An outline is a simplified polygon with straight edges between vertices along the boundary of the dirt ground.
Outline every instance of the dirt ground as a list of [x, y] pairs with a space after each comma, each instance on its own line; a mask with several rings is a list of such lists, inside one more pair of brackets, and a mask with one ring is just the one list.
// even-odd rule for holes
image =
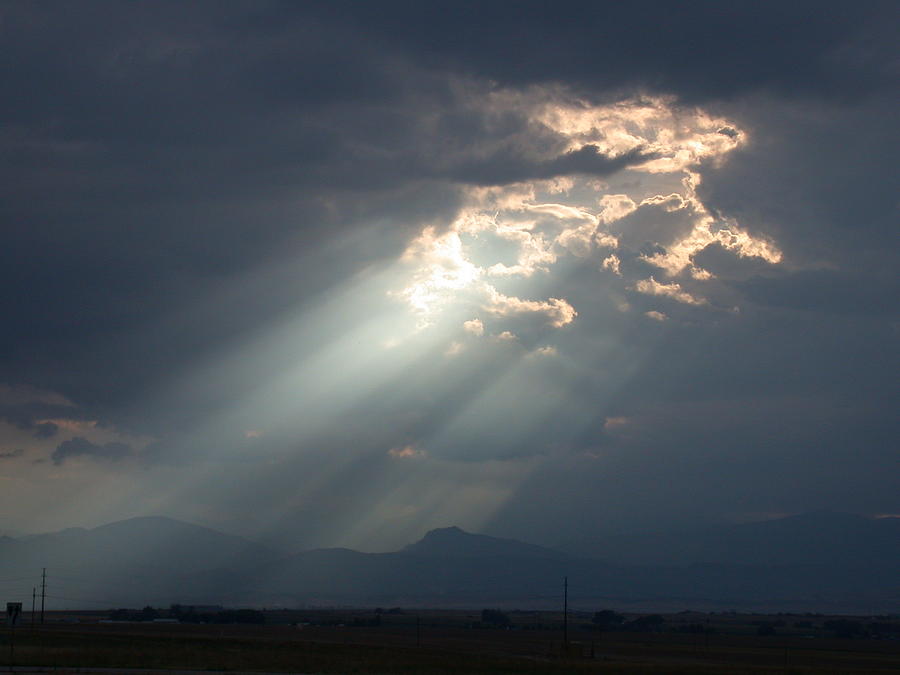
[[[667, 615], [660, 632], [600, 632], [582, 617], [572, 617], [565, 644], [559, 616], [551, 613], [514, 613], [511, 628], [483, 626], [478, 612], [405, 610], [403, 614], [375, 616], [370, 610], [313, 610], [267, 615], [267, 625], [229, 625], [161, 623], [102, 623], [97, 615], [58, 615], [42, 627], [20, 627], [15, 634], [14, 656], [16, 672], [95, 673], [105, 672], [178, 673], [200, 672], [257, 673], [577, 673], [877, 673], [900, 672], [900, 642], [894, 639], [836, 638], [822, 628], [823, 618], [802, 621], [745, 616]], [[9, 666], [9, 628], [0, 633], [0, 666]], [[775, 635], [757, 636], [759, 622], [779, 623]]]

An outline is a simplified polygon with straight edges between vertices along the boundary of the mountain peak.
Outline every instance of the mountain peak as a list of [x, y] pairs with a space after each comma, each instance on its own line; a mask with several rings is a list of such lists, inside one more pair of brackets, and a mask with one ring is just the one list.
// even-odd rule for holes
[[428, 556], [473, 557], [485, 556], [542, 557], [562, 557], [562, 553], [551, 549], [510, 539], [499, 538], [467, 532], [456, 526], [431, 529], [417, 542], [409, 545], [402, 550], [403, 553]]
[[447, 526], [449, 527], [436, 528], [429, 531], [424, 535], [423, 540], [445, 537], [463, 535], [478, 536], [467, 532], [457, 526]]
[[151, 515], [146, 516], [138, 516], [108, 523], [93, 528], [92, 531], [102, 530], [106, 528], [133, 528], [137, 527], [146, 528], [172, 528], [195, 527], [199, 528], [203, 527], [165, 516]]

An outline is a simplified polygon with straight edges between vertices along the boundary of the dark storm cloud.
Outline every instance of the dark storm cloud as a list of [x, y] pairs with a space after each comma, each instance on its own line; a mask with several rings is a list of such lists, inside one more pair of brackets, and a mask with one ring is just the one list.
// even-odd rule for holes
[[461, 182], [479, 185], [501, 185], [530, 180], [537, 180], [576, 174], [595, 176], [606, 176], [629, 166], [643, 162], [653, 158], [654, 154], [638, 149], [616, 157], [603, 156], [595, 145], [586, 145], [579, 150], [571, 151], [550, 159], [535, 161], [524, 160], [520, 157], [508, 155], [497, 155], [484, 160], [469, 162], [455, 168], [449, 173], [453, 178]]
[[48, 403], [30, 401], [32, 402], [0, 404], [0, 420], [4, 420], [20, 429], [29, 431], [39, 438], [48, 438], [54, 436], [58, 426], [47, 418], [71, 417], [73, 407]]
[[760, 304], [791, 309], [843, 314], [866, 314], [876, 316], [891, 316], [896, 310], [896, 301], [900, 294], [900, 285], [896, 275], [882, 270], [873, 270], [866, 274], [849, 270], [844, 271], [830, 270], [807, 270], [777, 277], [765, 276], [755, 276], [737, 284], [746, 297]]
[[[828, 439], [819, 434], [796, 434], [800, 420], [795, 417], [797, 402], [784, 401], [785, 409], [754, 409], [756, 402], [745, 400], [733, 406], [746, 421], [733, 427], [698, 433], [707, 423], [709, 413], [721, 415], [726, 405], [700, 412], [688, 432], [689, 417], [676, 424], [657, 420], [654, 427], [634, 430], [631, 441], [620, 440], [590, 455], [557, 457], [520, 488], [494, 520], [493, 529], [549, 543], [584, 537], [586, 532], [675, 530], [751, 513], [791, 513], [817, 509], [877, 513], [894, 508], [897, 480], [890, 472], [873, 472], [871, 466], [884, 466], [888, 440], [882, 419], [865, 414], [852, 422], [844, 416], [829, 421], [818, 415], [804, 422], [837, 435]], [[849, 421], [853, 428], [873, 421], [878, 426], [869, 434], [847, 433]], [[798, 423], [794, 428], [788, 427], [784, 441], [779, 441], [785, 421]], [[566, 497], [561, 499], [556, 484], [566, 484]], [[631, 424], [651, 424], [649, 420], [637, 418]], [[619, 433], [628, 435], [627, 424]]]
[[77, 436], [59, 444], [53, 452], [51, 458], [54, 464], [59, 465], [74, 457], [85, 457], [113, 461], [122, 459], [131, 455], [133, 451], [130, 445], [118, 442], [110, 442], [103, 444], [96, 444], [82, 437]]
[[[645, 88], [711, 99], [758, 87], [814, 94], [877, 87], [886, 77], [878, 30], [889, 4], [769, 7], [748, 3], [564, 5], [446, 4], [381, 3], [375, 8], [335, 4], [305, 6], [277, 3], [99, 3], [9, 4], [4, 12], [4, 132], [2, 306], [10, 329], [0, 336], [7, 379], [35, 378], [49, 388], [68, 391], [100, 417], [133, 387], [151, 387], [158, 374], [184, 365], [199, 352], [238, 329], [225, 318], [195, 324], [143, 347], [156, 363], [117, 354], [115, 345], [163, 321], [173, 301], [269, 259], [287, 237], [308, 248], [339, 231], [378, 216], [379, 202], [395, 225], [374, 255], [394, 255], [414, 224], [453, 211], [455, 190], [441, 179], [493, 183], [577, 172], [606, 173], [633, 158], [607, 160], [587, 148], [571, 154], [495, 152], [480, 160], [475, 153], [488, 134], [483, 120], [466, 116], [447, 76], [469, 73], [519, 85], [541, 82], [571, 83], [601, 97], [611, 90]], [[282, 290], [241, 308], [247, 324], [258, 323], [298, 298]], [[434, 115], [449, 122], [436, 130], [458, 148], [451, 159], [418, 120]], [[324, 266], [310, 275], [307, 293], [329, 286], [347, 266]], [[124, 370], [102, 368], [104, 358], [114, 358]], [[507, 134], [519, 133], [521, 121], [512, 120]]]
[[[611, 160], [588, 148], [566, 154], [548, 129], [532, 135], [525, 119], [512, 117], [501, 127], [470, 107], [465, 95], [454, 94], [446, 78], [377, 50], [348, 27], [295, 15], [283, 25], [260, 17], [248, 5], [222, 6], [210, 22], [200, 10], [167, 5], [158, 14], [144, 6], [97, 5], [96, 13], [65, 6], [16, 8], [5, 25], [13, 65], [5, 72], [16, 95], [4, 103], [10, 131], [4, 138], [4, 221], [10, 223], [2, 256], [2, 307], [13, 320], [2, 336], [5, 380], [28, 379], [52, 390], [67, 392], [93, 416], [104, 421], [138, 392], [154, 387], [159, 376], [185, 367], [213, 344], [226, 340], [333, 285], [360, 263], [357, 258], [297, 265], [294, 279], [283, 278], [233, 312], [203, 316], [204, 293], [219, 292], [218, 282], [271, 262], [287, 239], [293, 248], [314, 249], [341, 232], [388, 218], [393, 226], [358, 255], [394, 256], [414, 226], [452, 212], [458, 200], [455, 182], [490, 184], [578, 172], [604, 175], [639, 158], [635, 152]], [[193, 306], [175, 327], [169, 317], [178, 306]], [[438, 131], [421, 126], [420, 118], [438, 119]], [[514, 150], [502, 150], [505, 136], [515, 140]], [[484, 142], [498, 146], [483, 157]], [[452, 137], [453, 151], [441, 146]], [[149, 358], [130, 358], [135, 350]]]
[[34, 435], [38, 438], [51, 438], [57, 434], [59, 426], [52, 422], [43, 422], [35, 425]]
[[[291, 313], [313, 305], [360, 269], [397, 256], [423, 224], [446, 225], [460, 207], [460, 185], [489, 185], [575, 174], [604, 176], [647, 158], [638, 151], [610, 159], [590, 145], [570, 152], [561, 136], [514, 111], [497, 112], [484, 102], [504, 87], [566, 87], [589, 101], [613, 101], [628, 93], [667, 94], [729, 116], [751, 140], [719, 167], [704, 166], [700, 194], [711, 208], [776, 241], [789, 259], [784, 271], [711, 245], [696, 258], [719, 278], [705, 286], [680, 277], [686, 291], [709, 294], [710, 307], [702, 309], [610, 284], [633, 308], [626, 316], [576, 264], [560, 279], [535, 281], [535, 297], [566, 297], [579, 312], [575, 326], [554, 332], [532, 315], [515, 318], [516, 344], [497, 342], [500, 325], [485, 319], [486, 337], [454, 365], [436, 348], [409, 368], [422, 380], [392, 383], [390, 393], [352, 409], [332, 436], [300, 445], [289, 433], [240, 446], [248, 454], [216, 466], [226, 484], [241, 485], [239, 511], [268, 495], [272, 502], [292, 504], [297, 472], [315, 474], [317, 458], [249, 471], [250, 460], [316, 448], [349, 455], [347, 472], [330, 474], [305, 507], [327, 530], [330, 501], [341, 505], [340, 526], [379, 497], [374, 483], [358, 489], [368, 475], [395, 472], [383, 459], [386, 449], [434, 438], [428, 457], [472, 461], [549, 456], [546, 470], [520, 489], [496, 522], [509, 533], [531, 521], [550, 532], [550, 514], [653, 518], [654, 513], [719, 514], [733, 495], [731, 511], [820, 508], [835, 500], [851, 508], [887, 510], [890, 494], [886, 467], [895, 387], [888, 374], [894, 361], [896, 192], [896, 3], [631, 2], [627, 3], [259, 3], [89, 2], [4, 5], [2, 11], [0, 205], [4, 239], [0, 252], [0, 382], [28, 384], [64, 394], [77, 404], [80, 417], [159, 438], [139, 454], [125, 444], [64, 440], [52, 454], [57, 466], [76, 456], [110, 461], [138, 454], [146, 467], [210, 460], [226, 443], [225, 434], [196, 443], [191, 430], [289, 365], [292, 352], [270, 365], [242, 364], [239, 376], [218, 379], [211, 364]], [[632, 280], [656, 273], [635, 251], [686, 230], [684, 215], [646, 206], [622, 223], [622, 270]], [[72, 416], [69, 406], [4, 406], [0, 418], [43, 439], [60, 432], [50, 420]], [[780, 401], [784, 412], [764, 403], [703, 408], [708, 399]], [[662, 308], [671, 321], [634, 323], [632, 315]], [[512, 431], [492, 418], [505, 395], [518, 403], [504, 412]], [[561, 358], [527, 356], [552, 340]], [[226, 497], [220, 484], [208, 484], [209, 504]], [[856, 400], [852, 415], [835, 413], [845, 398]], [[197, 367], [213, 374], [183, 379]], [[522, 372], [544, 384], [530, 389]], [[729, 423], [706, 430], [715, 417]]]
[[565, 81], [590, 92], [643, 89], [675, 93], [685, 99], [706, 100], [732, 96], [754, 89], [769, 89], [792, 96], [814, 95], [843, 99], [881, 88], [895, 79], [893, 42], [896, 38], [896, 8], [892, 2], [868, 2], [854, 5], [838, 2], [800, 2], [764, 5], [750, 1], [722, 3], [712, 1], [604, 3], [589, 2], [555, 3], [540, 0], [516, 3], [515, 9], [502, 2], [383, 3], [362, 9], [352, 3], [328, 3], [328, 12], [331, 17], [349, 17], [356, 25], [381, 34], [393, 47], [398, 45], [434, 66], [476, 74], [510, 85]]
[[896, 89], [889, 88], [853, 103], [829, 105], [777, 100], [767, 96], [751, 97], [726, 109], [749, 129], [752, 141], [732, 155], [724, 166], [710, 174], [699, 190], [712, 207], [727, 213], [755, 232], [764, 229], [792, 259], [805, 264], [830, 264], [865, 272], [893, 254], [892, 247], [884, 245], [896, 226], [896, 195], [900, 187], [900, 180], [893, 168], [896, 161], [898, 142], [897, 126], [890, 111], [897, 105]]
[[691, 206], [675, 196], [662, 201], [640, 205], [630, 214], [613, 223], [610, 228], [626, 245], [633, 249], [637, 250], [644, 246], [659, 244], [667, 245], [684, 237], [691, 231], [696, 214]]
[[[285, 238], [298, 237], [301, 246], [312, 248], [348, 223], [377, 216], [381, 200], [398, 226], [372, 255], [395, 254], [403, 235], [401, 202], [412, 220], [439, 204], [452, 207], [452, 191], [424, 187], [411, 194], [400, 178], [385, 183], [384, 175], [397, 175], [391, 155], [368, 167], [352, 131], [365, 126], [359, 106], [398, 97], [386, 79], [405, 82], [402, 70], [394, 72], [381, 58], [365, 59], [346, 48], [341, 29], [320, 30], [313, 21], [296, 23], [289, 33], [276, 22], [255, 22], [256, 8], [246, 5], [197, 6], [98, 3], [80, 7], [65, 5], [10, 5], [4, 18], [5, 87], [15, 94], [4, 98], [3, 220], [6, 225], [2, 261], [2, 308], [9, 320], [2, 336], [4, 379], [41, 381], [49, 389], [67, 391], [100, 418], [139, 389], [151, 386], [157, 375], [180, 367], [210, 345], [239, 329], [222, 316], [171, 328], [166, 316], [222, 279], [247, 270], [271, 256]], [[241, 307], [243, 325], [257, 324], [299, 298], [281, 286]], [[296, 273], [307, 296], [337, 281], [356, 260]], [[391, 113], [362, 135], [391, 143], [389, 128], [403, 127], [410, 115]], [[151, 357], [133, 359], [132, 347], [120, 349], [123, 338], [145, 342], [136, 348]], [[369, 198], [353, 192], [375, 185], [386, 190]], [[351, 100], [355, 109], [325, 110]]]

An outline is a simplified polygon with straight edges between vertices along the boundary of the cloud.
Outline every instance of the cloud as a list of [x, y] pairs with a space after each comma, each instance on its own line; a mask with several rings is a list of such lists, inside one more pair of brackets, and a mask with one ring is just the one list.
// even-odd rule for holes
[[620, 268], [621, 261], [618, 256], [614, 254], [610, 254], [609, 256], [603, 259], [602, 263], [602, 267], [612, 272], [617, 275], [621, 275]]
[[[689, 170], [705, 161], [720, 162], [722, 157], [742, 146], [746, 141], [743, 132], [726, 119], [709, 115], [701, 110], [677, 106], [673, 98], [664, 96], [643, 96], [606, 105], [588, 106], [583, 103], [551, 100], [536, 105], [534, 116], [544, 124], [567, 138], [571, 150], [595, 147], [601, 152], [612, 155], [633, 153], [639, 150], [646, 152], [645, 161], [634, 164], [636, 170], [652, 174], [663, 174]], [[723, 134], [721, 130], [726, 127], [734, 133]], [[628, 203], [619, 201], [619, 208]], [[606, 202], [611, 206], [616, 202]]]
[[466, 258], [459, 232], [452, 230], [439, 235], [434, 227], [426, 227], [419, 236], [412, 241], [403, 254], [403, 259], [418, 265], [412, 276], [409, 285], [400, 292], [414, 310], [426, 315], [455, 298], [457, 293], [472, 287], [483, 273], [480, 268]]
[[[128, 456], [114, 441], [133, 447], [142, 478], [124, 503], [255, 531], [295, 527], [322, 537], [380, 527], [366, 516], [390, 494], [433, 497], [440, 508], [421, 508], [411, 529], [443, 514], [466, 513], [459, 488], [499, 463], [502, 477], [484, 487], [498, 509], [477, 522], [558, 541], [560, 523], [632, 525], [642, 518], [716, 518], [734, 501], [761, 511], [824, 507], [900, 511], [888, 479], [895, 428], [890, 360], [896, 341], [896, 227], [894, 3], [726, 3], [714, 13], [666, 2], [570, 5], [549, 14], [543, 2], [480, 4], [475, 20], [468, 4], [336, 3], [110, 5], [100, 13], [19, 3], [4, 12], [5, 91], [20, 92], [4, 108], [0, 163], [4, 247], [0, 248], [0, 369], [17, 396], [0, 395], [1, 445], [38, 456], [73, 442], [57, 458]], [[34, 502], [46, 465], [6, 480], [1, 511], [70, 524], [122, 510], [97, 488], [100, 461], [53, 474], [57, 504]], [[385, 461], [385, 448], [401, 448], [419, 438], [444, 473], [409, 476], [432, 462]], [[661, 331], [648, 325], [669, 301], [692, 307], [691, 320]], [[810, 392], [859, 403], [869, 413], [839, 416], [828, 402], [798, 403]], [[633, 418], [633, 441], [604, 429], [606, 418]], [[533, 459], [534, 477], [520, 484], [509, 468], [520, 455]], [[517, 336], [516, 341], [463, 339], [476, 315], [483, 334]], [[788, 429], [803, 442], [763, 438], [770, 428]], [[762, 424], [751, 401], [774, 401]], [[453, 360], [440, 357], [456, 339], [466, 346]], [[597, 456], [590, 469], [577, 463], [586, 448]], [[248, 443], [241, 433], [259, 427], [267, 434]], [[728, 412], [703, 406], [710, 400], [730, 401]], [[558, 357], [537, 358], [550, 341]], [[709, 309], [740, 306], [740, 314]]]
[[496, 315], [506, 317], [525, 314], [533, 314], [542, 315], [549, 325], [559, 328], [572, 322], [578, 314], [575, 310], [566, 300], [555, 298], [550, 298], [546, 301], [525, 300], [512, 296], [507, 296], [492, 289], [488, 291], [489, 301], [482, 307], [487, 311]]
[[547, 159], [531, 160], [509, 153], [505, 153], [474, 161], [467, 162], [450, 170], [448, 176], [459, 182], [487, 186], [503, 185], [531, 180], [541, 180], [572, 175], [595, 176], [607, 176], [630, 166], [642, 164], [658, 156], [653, 152], [648, 152], [643, 148], [634, 148], [615, 156], [606, 155], [597, 145], [587, 144], [576, 149], [572, 149], [558, 156]]
[[658, 194], [645, 198], [633, 209], [623, 214], [621, 218], [611, 222], [611, 228], [627, 246], [635, 250], [647, 242], [667, 247], [690, 231], [696, 218], [692, 203], [676, 193], [666, 195]]
[[591, 105], [559, 87], [553, 89], [536, 87], [525, 91], [502, 89], [489, 93], [483, 106], [494, 113], [509, 112], [517, 124], [530, 124], [574, 153], [586, 147], [615, 156], [652, 146], [655, 158], [626, 167], [609, 177], [617, 186], [582, 177], [569, 177], [563, 183], [526, 179], [504, 187], [471, 188], [456, 218], [442, 228], [427, 224], [406, 248], [402, 260], [415, 266], [408, 285], [399, 293], [422, 318], [421, 326], [433, 324], [436, 314], [454, 306], [474, 305], [479, 309], [504, 318], [527, 314], [544, 315], [553, 328], [570, 324], [577, 314], [571, 299], [558, 295], [533, 300], [501, 290], [497, 285], [508, 279], [530, 280], [555, 279], [559, 268], [571, 269], [579, 260], [590, 261], [622, 278], [623, 287], [699, 306], [709, 303], [681, 288], [680, 282], [663, 283], [635, 277], [651, 265], [674, 277], [687, 271], [695, 281], [711, 281], [715, 277], [694, 259], [712, 244], [739, 257], [757, 257], [773, 265], [781, 262], [781, 252], [768, 238], [751, 234], [725, 215], [711, 213], [698, 193], [704, 161], [718, 167], [725, 157], [747, 144], [747, 136], [736, 123], [695, 108], [680, 108], [671, 97], [626, 98], [617, 102]]
[[451, 357], [456, 356], [462, 353], [466, 349], [463, 343], [457, 341], [453, 341], [450, 345], [444, 352], [445, 356]]
[[683, 290], [679, 284], [674, 282], [667, 284], [657, 282], [652, 276], [648, 279], [640, 280], [634, 284], [634, 290], [645, 294], [666, 297], [670, 298], [680, 303], [698, 306], [708, 304], [705, 299], [696, 297]]
[[30, 431], [35, 438], [42, 439], [53, 437], [57, 433], [59, 425], [56, 420], [47, 418], [59, 417], [64, 418], [70, 416], [75, 405], [65, 397], [59, 394], [26, 386], [16, 387], [0, 384], [0, 420], [4, 420], [20, 429]]
[[735, 282], [735, 287], [753, 302], [772, 307], [779, 307], [838, 315], [886, 316], [892, 313], [900, 290], [900, 283], [895, 275], [879, 270], [872, 270], [867, 273], [855, 270], [838, 270], [819, 269], [790, 271], [777, 275], [754, 275], [747, 279]]
[[400, 447], [392, 448], [387, 451], [388, 456], [394, 459], [408, 460], [409, 459], [419, 459], [423, 458], [428, 454], [423, 450], [419, 449], [412, 445], [407, 445]]
[[133, 451], [132, 447], [126, 443], [116, 442], [110, 442], [103, 444], [96, 444], [82, 437], [77, 436], [59, 444], [53, 452], [51, 458], [54, 464], [60, 465], [75, 457], [87, 457], [112, 461], [116, 461], [132, 455]]
[[668, 318], [667, 314], [654, 310], [651, 310], [644, 313], [647, 317], [660, 322], [666, 321]]
[[610, 223], [623, 218], [637, 209], [637, 205], [627, 194], [604, 194], [599, 200], [599, 204], [602, 209], [600, 217], [606, 223]]
[[[872, 2], [855, 12], [838, 3], [798, 2], [760, 10], [752, 3], [733, 3], [714, 13], [699, 9], [686, 11], [661, 0], [637, 5], [615, 5], [598, 12], [595, 6], [574, 4], [552, 15], [541, 2], [521, 2], [514, 17], [502, 6], [484, 7], [473, 22], [469, 6], [442, 2], [438, 11], [399, 5], [365, 13], [364, 24], [399, 49], [421, 56], [436, 67], [458, 69], [504, 84], [520, 85], [564, 79], [587, 91], [615, 91], [628, 88], [674, 92], [692, 101], [735, 98], [746, 92], [764, 90], [787, 96], [843, 100], [842, 92], [857, 96], [892, 82], [890, 39], [891, 2]], [[771, 49], [759, 54], [758, 45], [767, 44]], [[616, 64], [599, 69], [597, 63]]]
[[615, 416], [613, 417], [608, 417], [604, 420], [603, 427], [606, 430], [613, 430], [621, 428], [629, 424], [631, 421], [628, 417], [622, 416]]
[[69, 407], [74, 407], [74, 403], [59, 393], [41, 389], [28, 385], [12, 385], [0, 383], [0, 404], [7, 405], [21, 403], [36, 403], [64, 408]]
[[0, 459], [10, 459], [20, 457], [25, 453], [24, 449], [15, 449], [13, 450], [0, 452]]
[[702, 216], [695, 222], [691, 231], [682, 238], [669, 246], [665, 252], [644, 256], [646, 261], [664, 270], [670, 275], [676, 275], [689, 267], [693, 277], [700, 279], [708, 279], [711, 275], [706, 271], [694, 265], [694, 257], [708, 247], [717, 244], [741, 257], [752, 257], [759, 258], [772, 265], [780, 263], [784, 256], [777, 246], [762, 238], [754, 237], [733, 224], [729, 226], [724, 224], [716, 229], [711, 218]]
[[476, 336], [482, 336], [484, 333], [484, 326], [481, 320], [477, 318], [463, 322], [463, 327], [464, 331]]

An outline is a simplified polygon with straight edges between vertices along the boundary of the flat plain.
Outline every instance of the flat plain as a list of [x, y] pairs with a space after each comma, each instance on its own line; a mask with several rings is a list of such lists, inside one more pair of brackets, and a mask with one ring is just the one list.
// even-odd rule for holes
[[[63, 673], [96, 668], [291, 673], [394, 673], [403, 674], [486, 673], [900, 673], [900, 640], [834, 637], [823, 627], [829, 617], [681, 613], [667, 615], [659, 632], [597, 631], [590, 623], [590, 614], [570, 616], [567, 646], [563, 639], [561, 614], [549, 612], [509, 612], [513, 624], [508, 628], [483, 626], [478, 611], [448, 610], [405, 610], [401, 613], [373, 615], [372, 610], [300, 610], [268, 613], [265, 625], [232, 625], [137, 622], [108, 623], [100, 621], [100, 614], [57, 613], [42, 626], [31, 627], [27, 621], [16, 630], [13, 658], [16, 670], [36, 672], [45, 669]], [[9, 667], [9, 628], [3, 629], [2, 666]], [[759, 623], [778, 624], [775, 635], [757, 636]]]

